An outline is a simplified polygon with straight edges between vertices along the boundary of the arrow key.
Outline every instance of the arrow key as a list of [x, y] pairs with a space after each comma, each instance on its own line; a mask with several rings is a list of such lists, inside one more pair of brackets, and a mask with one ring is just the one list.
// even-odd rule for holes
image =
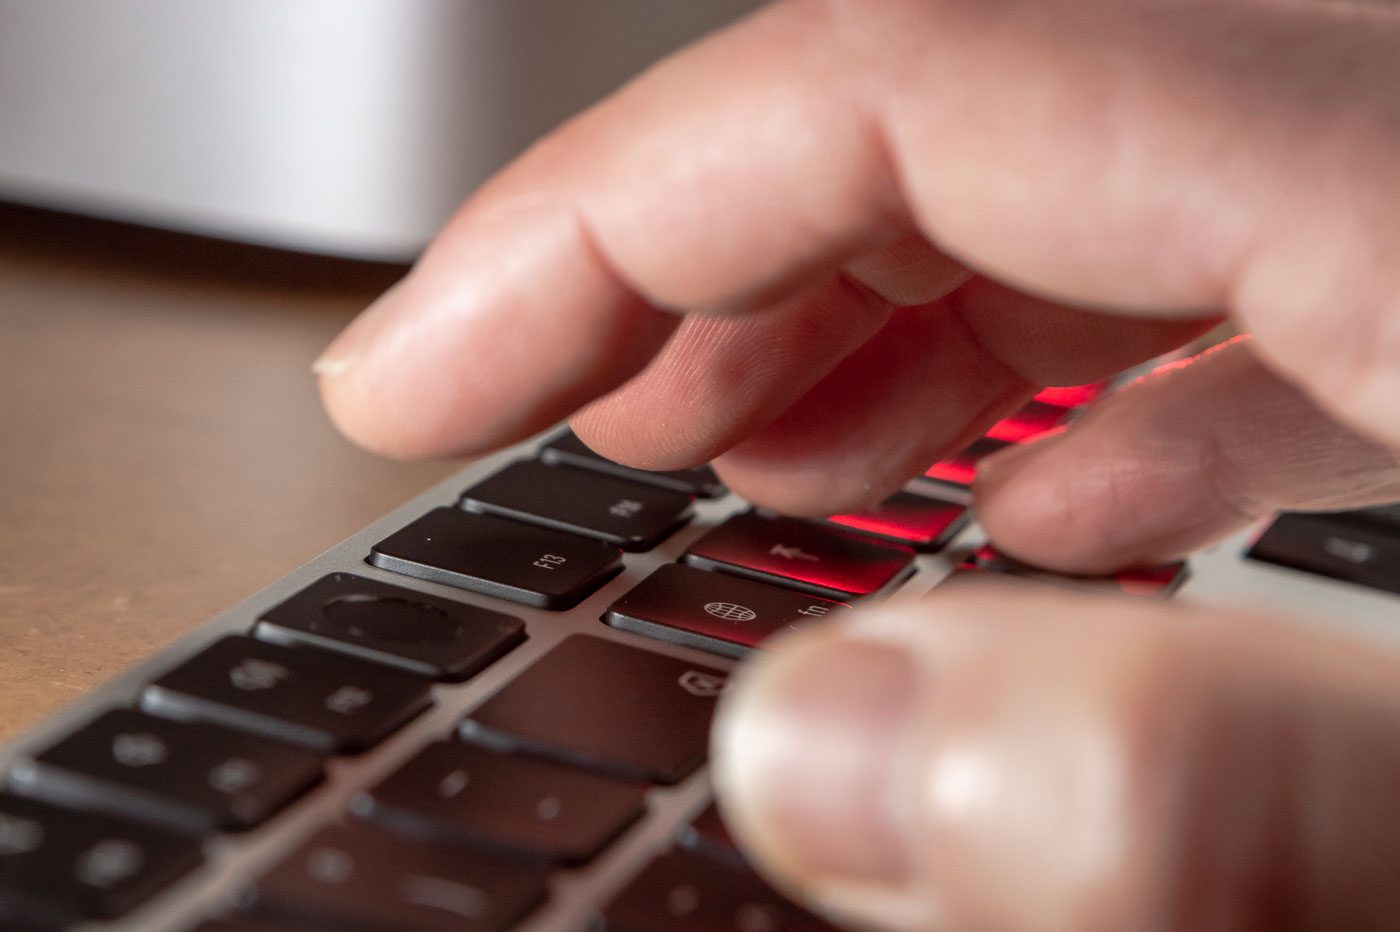
[[910, 547], [872, 540], [856, 534], [800, 520], [748, 513], [735, 515], [692, 544], [682, 559], [692, 566], [776, 584], [833, 600], [841, 601], [882, 593], [895, 587], [913, 571], [914, 552]]

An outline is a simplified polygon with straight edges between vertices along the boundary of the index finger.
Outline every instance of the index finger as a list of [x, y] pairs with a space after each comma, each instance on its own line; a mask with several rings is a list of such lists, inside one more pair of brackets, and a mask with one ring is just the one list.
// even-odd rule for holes
[[665, 339], [671, 322], [663, 308], [732, 313], [755, 310], [838, 268], [861, 250], [913, 223], [940, 247], [983, 272], [1056, 299], [1163, 315], [1228, 307], [1257, 332], [1259, 351], [1334, 412], [1383, 439], [1400, 440], [1397, 300], [1400, 272], [1386, 257], [1400, 254], [1400, 120], [1400, 17], [1382, 8], [1156, 2], [787, 0], [676, 56], [541, 143], [467, 203], [405, 282], [329, 351], [320, 366], [330, 412], [353, 438], [393, 453], [437, 453], [499, 446], [540, 429], [635, 374]]

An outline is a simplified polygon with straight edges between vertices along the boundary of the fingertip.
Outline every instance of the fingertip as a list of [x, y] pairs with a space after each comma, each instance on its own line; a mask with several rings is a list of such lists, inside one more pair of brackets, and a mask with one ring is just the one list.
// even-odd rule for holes
[[1075, 575], [1100, 575], [1132, 566], [1173, 559], [1219, 534], [1230, 517], [1205, 507], [1199, 489], [1201, 474], [1190, 455], [1164, 455], [1151, 443], [1130, 437], [1117, 418], [1114, 423], [1085, 422], [997, 453], [979, 463], [972, 493], [978, 518], [993, 545], [1008, 555], [1045, 569]]
[[793, 897], [817, 909], [889, 928], [928, 928], [926, 910], [913, 884], [914, 825], [903, 818], [895, 762], [915, 738], [921, 676], [911, 655], [901, 646], [844, 634], [839, 626], [815, 625], [783, 638], [775, 649], [742, 668], [721, 706], [713, 734], [712, 773], [724, 818], [761, 870]]

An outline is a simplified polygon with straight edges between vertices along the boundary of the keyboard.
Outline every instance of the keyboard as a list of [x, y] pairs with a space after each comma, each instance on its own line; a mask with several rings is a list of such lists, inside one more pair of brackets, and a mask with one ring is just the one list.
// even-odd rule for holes
[[705, 764], [710, 719], [732, 668], [774, 634], [882, 598], [936, 598], [939, 589], [987, 578], [1308, 614], [1366, 637], [1395, 639], [1400, 615], [1400, 508], [1278, 517], [1183, 561], [1090, 579], [1060, 577], [1012, 560], [987, 543], [968, 509], [968, 487], [979, 456], [1063, 424], [1098, 388], [1053, 390], [870, 512], [803, 521], [756, 510], [727, 491], [709, 468], [647, 474], [601, 459], [567, 431], [536, 439], [476, 463], [0, 749], [0, 929], [103, 929], [229, 932], [287, 929], [374, 930], [798, 930], [834, 928], [782, 899], [749, 868], [714, 807]]

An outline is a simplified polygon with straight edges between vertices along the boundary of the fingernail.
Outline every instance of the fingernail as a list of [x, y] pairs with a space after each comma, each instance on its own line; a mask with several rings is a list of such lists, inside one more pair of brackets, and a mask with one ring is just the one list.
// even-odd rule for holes
[[395, 310], [401, 303], [402, 281], [389, 289], [353, 320], [323, 351], [312, 364], [311, 370], [316, 376], [333, 377], [344, 374], [355, 367], [390, 320], [395, 317]]
[[766, 865], [798, 884], [853, 884], [896, 887], [906, 879], [911, 867], [897, 797], [897, 762], [915, 731], [916, 674], [912, 660], [902, 649], [878, 642], [848, 638], [827, 629], [796, 637], [742, 671], [716, 723], [713, 772], [721, 804], [742, 837]]

